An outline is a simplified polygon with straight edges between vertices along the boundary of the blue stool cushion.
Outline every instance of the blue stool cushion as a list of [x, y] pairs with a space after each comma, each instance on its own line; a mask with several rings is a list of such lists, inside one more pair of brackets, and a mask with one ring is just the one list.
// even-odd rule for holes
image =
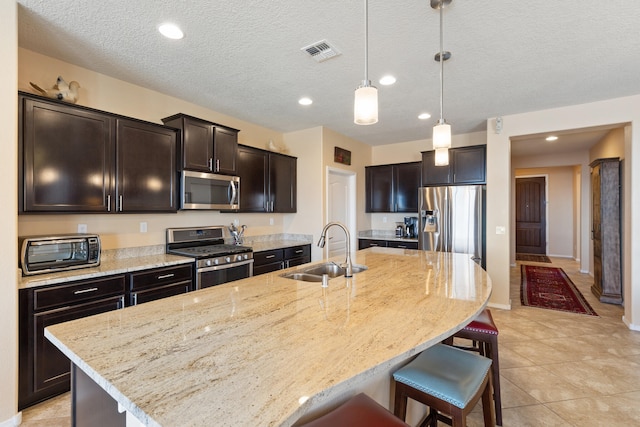
[[437, 344], [424, 351], [412, 361], [393, 374], [395, 380], [454, 405], [459, 408], [464, 408], [470, 400], [478, 391], [491, 366], [491, 360], [487, 358], [449, 346], [441, 344]]

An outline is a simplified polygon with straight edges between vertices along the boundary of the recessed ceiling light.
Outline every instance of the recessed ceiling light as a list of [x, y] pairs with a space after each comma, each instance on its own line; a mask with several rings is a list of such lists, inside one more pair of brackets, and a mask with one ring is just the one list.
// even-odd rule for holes
[[396, 78], [394, 76], [390, 75], [385, 75], [387, 76], [383, 76], [379, 81], [380, 84], [383, 85], [391, 85], [395, 83], [396, 82]]
[[556, 136], [550, 136], [546, 138], [546, 141], [555, 141], [559, 138]]
[[418, 117], [419, 119], [424, 120], [431, 118], [431, 114], [427, 113], [420, 113]]
[[306, 97], [303, 97], [297, 102], [301, 105], [307, 106], [312, 104], [313, 102], [310, 98]]
[[177, 25], [170, 23], [163, 23], [158, 28], [159, 32], [166, 37], [172, 39], [182, 39], [184, 36], [184, 34]]

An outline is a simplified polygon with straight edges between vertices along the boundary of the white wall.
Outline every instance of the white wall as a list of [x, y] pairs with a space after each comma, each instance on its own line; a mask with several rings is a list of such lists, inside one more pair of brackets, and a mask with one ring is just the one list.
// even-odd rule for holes
[[13, 1], [1, 1], [0, 6], [0, 16], [4, 17], [0, 26], [0, 56], [3, 60], [3, 64], [0, 68], [0, 78], [5, 88], [5, 96], [0, 98], [0, 131], [2, 143], [2, 156], [0, 156], [0, 198], [4, 207], [0, 210], [0, 225], [2, 240], [0, 247], [0, 269], [3, 273], [3, 278], [0, 282], [0, 297], [2, 301], [2, 310], [0, 310], [0, 426], [7, 427], [20, 424], [20, 416], [17, 412], [17, 356], [18, 352], [17, 337], [17, 264], [17, 146], [17, 115], [15, 94], [17, 90], [17, 3]]
[[[491, 302], [501, 306], [510, 306], [509, 284], [510, 228], [511, 183], [510, 175], [511, 171], [510, 138], [525, 135], [605, 125], [629, 123], [631, 127], [640, 126], [640, 95], [635, 95], [616, 99], [522, 114], [503, 116], [503, 130], [499, 135], [494, 130], [495, 117], [487, 120], [487, 205], [487, 270], [492, 279], [494, 286]], [[640, 155], [633, 156], [633, 147], [640, 147], [640, 132], [633, 133], [627, 130], [625, 141], [625, 208], [623, 214], [627, 239], [625, 243], [624, 260], [625, 312], [623, 320], [630, 328], [640, 330], [640, 263], [632, 264], [631, 260], [640, 253], [640, 227], [632, 225], [640, 223], [640, 192], [631, 193], [631, 188], [640, 188]], [[507, 234], [494, 234], [497, 226], [506, 227]], [[583, 198], [581, 202], [584, 208], [586, 202]], [[582, 177], [588, 179], [588, 173]]]

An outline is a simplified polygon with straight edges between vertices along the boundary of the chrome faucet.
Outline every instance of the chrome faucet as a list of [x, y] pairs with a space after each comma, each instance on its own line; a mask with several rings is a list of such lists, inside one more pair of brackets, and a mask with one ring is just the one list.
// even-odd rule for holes
[[348, 230], [345, 225], [340, 222], [331, 222], [324, 226], [319, 240], [317, 244], [318, 247], [324, 248], [326, 239], [326, 234], [328, 229], [332, 226], [337, 226], [341, 228], [345, 232], [346, 238], [346, 253], [345, 268], [346, 270], [344, 276], [347, 277], [353, 277], [352, 266], [350, 251], [350, 234]]

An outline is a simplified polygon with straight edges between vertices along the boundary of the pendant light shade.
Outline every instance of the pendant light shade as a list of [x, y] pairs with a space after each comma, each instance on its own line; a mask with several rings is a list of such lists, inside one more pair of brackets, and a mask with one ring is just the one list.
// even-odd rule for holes
[[378, 120], [378, 98], [377, 87], [371, 86], [369, 81], [369, 84], [358, 87], [355, 92], [354, 111], [354, 121], [356, 124], [363, 125], [375, 124]]
[[368, 0], [365, 0], [365, 58], [364, 79], [361, 86], [356, 89], [354, 103], [354, 123], [360, 125], [368, 125], [378, 123], [378, 99], [377, 88], [373, 86], [368, 78]]
[[451, 148], [451, 126], [444, 121], [441, 123], [439, 122], [433, 129], [433, 149]]
[[449, 157], [448, 148], [438, 148], [436, 149], [435, 150], [435, 166], [447, 166], [449, 163]]

